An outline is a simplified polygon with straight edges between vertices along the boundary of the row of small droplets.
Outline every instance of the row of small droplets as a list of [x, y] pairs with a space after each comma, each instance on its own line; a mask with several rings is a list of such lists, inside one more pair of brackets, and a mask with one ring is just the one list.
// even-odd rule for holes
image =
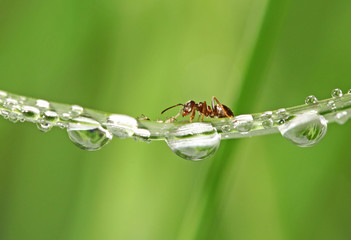
[[23, 122], [27, 121], [36, 123], [39, 130], [46, 132], [50, 130], [53, 126], [57, 126], [63, 129], [68, 127], [67, 121], [73, 118], [80, 116], [85, 110], [80, 106], [76, 105], [71, 106], [70, 111], [59, 114], [51, 107], [49, 102], [45, 100], [38, 99], [32, 104], [28, 104], [27, 98], [20, 96], [14, 96], [16, 97], [9, 96], [5, 91], [0, 91], [0, 104], [3, 108], [0, 111], [0, 115], [14, 123], [19, 122], [17, 121]]
[[[258, 125], [263, 127], [265, 129], [271, 128], [274, 126], [284, 124], [291, 117], [285, 108], [282, 108], [275, 111], [267, 111], [262, 113], [258, 118]], [[241, 115], [236, 117], [231, 121], [231, 125], [223, 125], [221, 128], [222, 132], [225, 133], [230, 132], [236, 130], [244, 134], [248, 133], [254, 126], [255, 121], [251, 115]], [[336, 114], [335, 119], [337, 123], [342, 124], [346, 122], [348, 118], [346, 110]], [[318, 101], [316, 97], [310, 94], [305, 100], [305, 104], [318, 104]], [[343, 94], [342, 90], [337, 88], [337, 89], [332, 90], [331, 95], [334, 99], [341, 98]], [[331, 110], [336, 110], [337, 106], [333, 100], [328, 101], [328, 107]], [[351, 95], [351, 89], [346, 93]]]
[[[335, 114], [335, 121], [340, 124], [344, 124], [348, 119], [349, 117], [347, 113], [347, 111], [342, 111]], [[342, 97], [343, 95], [343, 93], [341, 89], [337, 88], [332, 90], [331, 95], [333, 99], [338, 99]], [[309, 95], [305, 100], [305, 104], [318, 104], [318, 99], [313, 95]], [[330, 110], [335, 111], [337, 108], [336, 104], [334, 100], [330, 100], [329, 102], [328, 100], [327, 106]], [[347, 93], [347, 94], [351, 94], [351, 89], [349, 89]]]

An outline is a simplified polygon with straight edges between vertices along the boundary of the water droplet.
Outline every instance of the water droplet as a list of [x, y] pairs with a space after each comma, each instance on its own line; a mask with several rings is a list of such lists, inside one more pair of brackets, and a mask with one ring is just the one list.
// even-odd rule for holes
[[9, 118], [8, 118], [11, 122], [16, 123], [19, 119], [21, 115], [22, 114], [20, 114], [16, 112], [10, 112], [9, 114]]
[[69, 125], [63, 122], [58, 122], [57, 124], [56, 122], [56, 126], [57, 126], [62, 129], [69, 127], [67, 126]]
[[170, 134], [166, 137], [166, 141], [171, 150], [177, 155], [185, 159], [190, 160], [196, 161], [205, 159], [213, 155], [217, 150], [220, 144], [221, 136], [217, 132], [215, 128], [213, 128], [211, 124], [203, 123], [191, 123], [182, 126], [169, 133]]
[[318, 102], [317, 98], [313, 95], [308, 96], [305, 100], [305, 104], [316, 104]]
[[36, 106], [40, 109], [38, 110], [44, 111], [50, 108], [50, 103], [48, 101], [40, 99], [36, 100]]
[[271, 118], [273, 113], [272, 111], [267, 111], [263, 113], [262, 113], [260, 117], [261, 120], [265, 120]]
[[37, 123], [37, 127], [40, 131], [45, 132], [47, 132], [51, 130], [53, 126], [52, 124], [45, 122], [41, 121]]
[[0, 114], [5, 118], [3, 119], [8, 119], [9, 117], [10, 112], [6, 110], [2, 109], [2, 111], [0, 108]]
[[335, 110], [336, 109], [336, 105], [334, 101], [330, 100], [331, 101], [328, 101], [327, 105], [331, 110]]
[[333, 98], [342, 97], [343, 95], [342, 90], [337, 88], [333, 90], [332, 89], [331, 95]]
[[342, 125], [342, 124], [346, 123], [349, 118], [349, 117], [346, 111], [342, 111], [342, 112], [337, 113], [335, 117], [335, 120], [337, 123]]
[[62, 113], [60, 116], [61, 119], [64, 120], [69, 120], [71, 117], [69, 113]]
[[150, 131], [146, 129], [136, 128], [134, 131], [133, 139], [137, 141], [148, 142], [146, 143], [152, 142], [149, 139], [149, 138], [151, 135]]
[[34, 107], [30, 106], [23, 106], [21, 110], [24, 117], [30, 119], [37, 120], [40, 115], [40, 110]]
[[234, 117], [234, 119], [232, 122], [233, 128], [234, 128], [238, 131], [242, 133], [248, 133], [251, 129], [253, 125], [253, 119], [252, 115], [246, 114], [248, 115], [241, 115]]
[[273, 120], [271, 119], [267, 119], [262, 121], [262, 125], [265, 129], [270, 128], [273, 126]]
[[286, 118], [288, 114], [286, 110], [287, 109], [282, 108], [280, 110], [279, 108], [276, 112], [276, 114], [277, 118], [281, 119]]
[[6, 98], [8, 99], [5, 99], [4, 105], [3, 103], [4, 108], [6, 108], [13, 111], [13, 110], [17, 110], [19, 109], [18, 102], [17, 100], [10, 98]]
[[324, 137], [327, 131], [327, 120], [322, 116], [314, 112], [308, 112], [297, 116], [284, 124], [278, 127], [279, 130], [283, 137], [284, 137], [291, 142], [296, 145], [302, 147], [308, 147], [313, 146], [320, 142]]
[[97, 121], [87, 118], [83, 117], [79, 117], [71, 120], [75, 122], [70, 123], [67, 129], [68, 135], [70, 139], [75, 145], [84, 150], [93, 151], [98, 150], [104, 146], [109, 143], [112, 138], [112, 134], [107, 130], [102, 127]]
[[84, 111], [83, 107], [82, 107], [78, 105], [72, 105], [70, 110], [69, 113], [69, 114], [71, 118], [75, 118], [81, 115]]
[[225, 125], [221, 127], [222, 132], [225, 133], [229, 132], [231, 129], [229, 125]]
[[351, 94], [351, 89], [349, 89], [347, 93], [347, 94]]
[[58, 114], [56, 112], [52, 111], [45, 111], [43, 115], [43, 119], [47, 122], [50, 122], [55, 123], [58, 119]]
[[126, 115], [116, 114], [111, 114], [103, 125], [115, 136], [120, 138], [124, 138], [131, 137], [135, 132], [137, 128], [138, 124], [137, 125], [137, 120], [131, 117]]

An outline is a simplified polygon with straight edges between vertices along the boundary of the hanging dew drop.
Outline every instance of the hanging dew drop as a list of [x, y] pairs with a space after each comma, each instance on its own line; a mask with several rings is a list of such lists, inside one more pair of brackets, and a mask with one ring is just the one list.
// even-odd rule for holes
[[173, 131], [166, 137], [166, 141], [171, 150], [178, 156], [188, 160], [197, 161], [205, 159], [213, 155], [217, 150], [220, 144], [221, 136], [217, 133], [216, 129], [213, 128], [211, 124], [201, 123], [192, 123], [185, 125], [178, 128]]
[[45, 132], [47, 132], [51, 130], [53, 126], [52, 124], [45, 122], [41, 121], [37, 123], [37, 127], [40, 131]]
[[337, 88], [333, 90], [332, 89], [331, 95], [333, 98], [342, 97], [343, 95], [342, 90]]
[[313, 95], [308, 96], [305, 100], [305, 104], [314, 104], [318, 103], [318, 102], [317, 98]]
[[108, 143], [109, 143], [112, 138], [112, 134], [107, 130], [102, 127], [97, 121], [87, 118], [83, 117], [79, 117], [71, 120], [75, 122], [69, 123], [67, 130], [67, 132], [70, 139], [75, 145], [84, 150], [93, 151], [100, 149]]
[[327, 131], [327, 120], [322, 116], [314, 112], [308, 112], [297, 116], [289, 121], [278, 127], [279, 130], [283, 137], [284, 137], [291, 142], [296, 145], [302, 147], [308, 147], [313, 146], [320, 142], [324, 137]]

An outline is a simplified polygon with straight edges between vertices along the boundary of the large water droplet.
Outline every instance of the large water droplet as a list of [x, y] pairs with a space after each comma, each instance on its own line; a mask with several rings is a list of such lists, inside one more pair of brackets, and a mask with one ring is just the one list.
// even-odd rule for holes
[[305, 104], [316, 104], [318, 102], [317, 98], [313, 95], [308, 96], [305, 100]]
[[87, 118], [83, 117], [79, 117], [72, 120], [73, 122], [69, 124], [67, 129], [68, 135], [70, 139], [75, 145], [84, 150], [93, 151], [98, 150], [104, 146], [109, 143], [112, 138], [112, 134], [101, 126], [97, 121]]
[[217, 133], [216, 129], [213, 128], [211, 124], [201, 123], [192, 123], [185, 125], [178, 128], [173, 131], [166, 137], [166, 141], [171, 150], [177, 155], [185, 159], [190, 160], [196, 161], [205, 159], [209, 157], [214, 154], [217, 150], [220, 144], [221, 136]]
[[120, 138], [124, 138], [131, 137], [135, 132], [137, 128], [138, 124], [137, 125], [137, 120], [131, 117], [126, 115], [116, 114], [111, 114], [103, 125], [115, 136], [119, 137]]
[[322, 116], [314, 112], [308, 112], [297, 116], [289, 121], [278, 127], [279, 130], [283, 137], [284, 137], [291, 142], [296, 145], [302, 147], [308, 147], [313, 146], [321, 141], [325, 135], [327, 131], [327, 120]]
[[333, 98], [342, 97], [343, 95], [342, 90], [337, 88], [335, 89], [333, 89], [331, 93], [331, 95]]
[[253, 125], [253, 119], [252, 115], [240, 115], [233, 118], [235, 119], [232, 122], [233, 128], [242, 133], [248, 133], [251, 129]]

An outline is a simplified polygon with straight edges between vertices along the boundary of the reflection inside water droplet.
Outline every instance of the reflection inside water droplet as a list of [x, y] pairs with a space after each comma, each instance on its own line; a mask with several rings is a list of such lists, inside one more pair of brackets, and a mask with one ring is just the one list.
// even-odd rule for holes
[[51, 130], [53, 126], [52, 124], [41, 121], [37, 123], [37, 127], [40, 131], [45, 132], [47, 132]]
[[73, 119], [74, 123], [70, 123], [67, 129], [68, 135], [70, 139], [75, 145], [84, 150], [93, 151], [98, 150], [104, 146], [109, 143], [112, 138], [112, 134], [101, 126], [97, 121], [84, 117], [80, 117]]
[[288, 140], [294, 144], [301, 147], [308, 147], [313, 146], [320, 142], [324, 137], [327, 131], [327, 122], [324, 117], [313, 112], [309, 112], [297, 116], [289, 121], [278, 127], [281, 134]]
[[166, 141], [171, 150], [177, 155], [185, 159], [190, 160], [196, 161], [205, 159], [213, 155], [217, 150], [220, 144], [221, 136], [217, 132], [210, 124], [202, 123], [191, 123], [184, 126], [178, 128], [173, 131], [166, 137]]

